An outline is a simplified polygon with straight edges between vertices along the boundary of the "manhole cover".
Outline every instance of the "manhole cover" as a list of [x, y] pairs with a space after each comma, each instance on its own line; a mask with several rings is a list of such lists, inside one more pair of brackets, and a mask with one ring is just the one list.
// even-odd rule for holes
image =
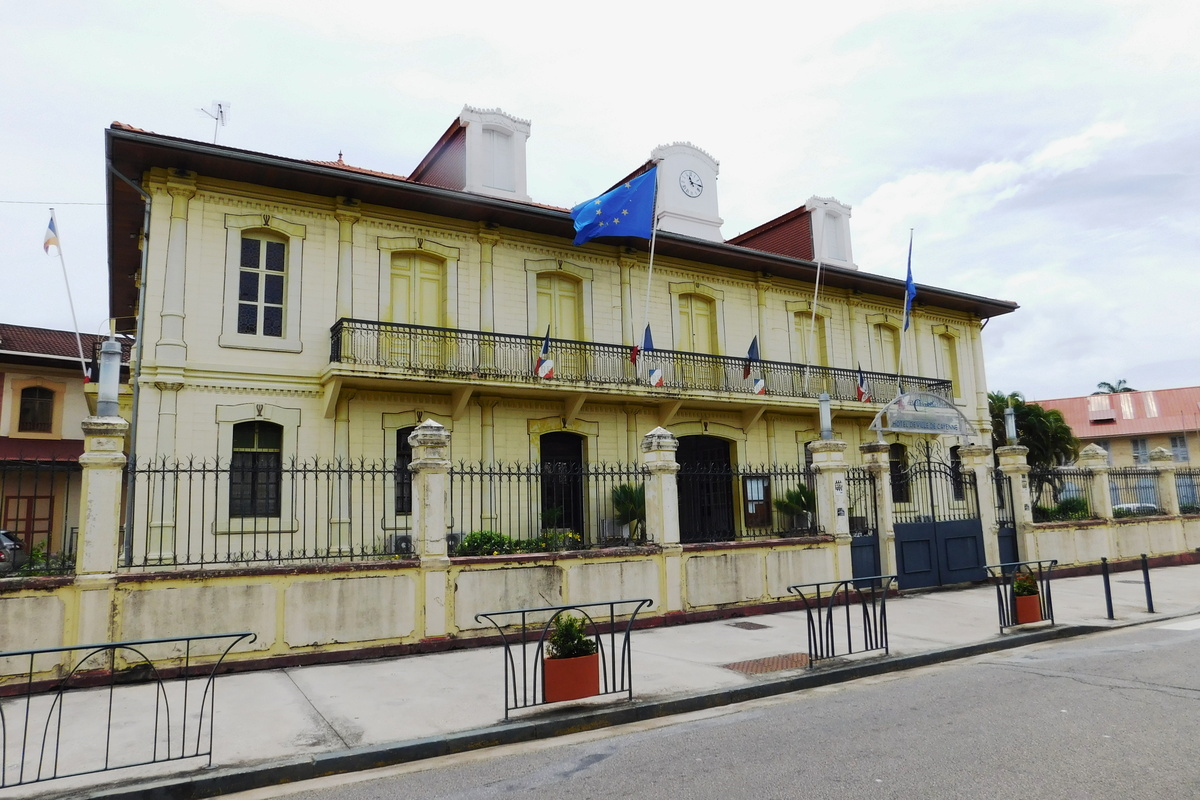
[[726, 668], [748, 674], [759, 674], [791, 669], [803, 668], [808, 666], [809, 660], [807, 653], [791, 653], [722, 665]]
[[728, 623], [730, 626], [747, 630], [752, 630], [767, 629], [771, 627], [763, 624], [747, 621], [741, 621], [735, 622]]

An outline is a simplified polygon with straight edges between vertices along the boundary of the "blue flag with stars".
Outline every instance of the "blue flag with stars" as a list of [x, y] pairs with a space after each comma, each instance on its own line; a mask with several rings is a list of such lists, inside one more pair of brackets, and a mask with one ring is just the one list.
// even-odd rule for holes
[[576, 232], [574, 244], [579, 245], [593, 239], [603, 237], [633, 237], [649, 239], [653, 233], [657, 166], [645, 173], [624, 183], [608, 192], [574, 207], [570, 212]]

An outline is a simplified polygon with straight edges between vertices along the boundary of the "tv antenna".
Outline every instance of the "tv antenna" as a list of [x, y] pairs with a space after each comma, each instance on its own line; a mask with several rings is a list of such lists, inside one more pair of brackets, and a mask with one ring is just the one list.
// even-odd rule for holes
[[205, 108], [199, 109], [204, 113], [215, 121], [214, 126], [213, 143], [216, 144], [218, 139], [218, 132], [220, 127], [224, 127], [227, 123], [231, 104], [227, 102], [219, 101], [213, 101], [211, 108]]

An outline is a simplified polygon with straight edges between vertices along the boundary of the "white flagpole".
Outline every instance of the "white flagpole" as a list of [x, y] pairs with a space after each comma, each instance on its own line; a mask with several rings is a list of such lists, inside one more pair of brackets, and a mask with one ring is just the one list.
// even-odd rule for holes
[[[643, 320], [645, 325], [649, 325], [649, 311], [655, 249], [657, 233], [657, 194], [658, 176], [656, 172], [655, 179], [655, 192], [652, 213], [652, 232], [649, 251], [647, 280], [645, 292]], [[640, 348], [644, 342], [644, 338], [638, 341], [636, 328], [633, 333], [634, 337], [634, 347], [639, 348], [638, 353], [642, 352]], [[640, 377], [642, 370], [640, 365], [635, 369]], [[653, 168], [657, 169], [658, 164]]]
[[54, 209], [51, 207], [51, 219], [54, 225], [57, 249], [66, 287], [80, 361], [85, 383], [89, 381], [89, 375], [84, 354], [71, 292], [63, 255], [62, 236], [58, 226]]
[[[901, 393], [901, 377], [905, 358], [906, 350], [907, 333], [905, 329], [905, 323], [911, 323], [911, 311], [906, 314], [902, 311], [902, 324], [899, 362], [897, 366], [897, 398]], [[907, 309], [909, 303], [908, 294], [908, 276], [911, 270], [911, 254], [913, 238], [913, 228], [910, 228], [910, 243], [908, 259], [906, 270], [905, 285], [904, 305]]]
[[816, 262], [817, 266], [812, 304], [804, 378], [804, 391], [807, 395], [810, 370], [810, 365], [813, 358], [815, 346], [815, 320], [817, 309], [820, 281], [822, 269], [821, 247], [823, 243], [823, 232], [825, 225], [825, 216], [822, 215], [821, 237], [814, 237], [816, 248]]

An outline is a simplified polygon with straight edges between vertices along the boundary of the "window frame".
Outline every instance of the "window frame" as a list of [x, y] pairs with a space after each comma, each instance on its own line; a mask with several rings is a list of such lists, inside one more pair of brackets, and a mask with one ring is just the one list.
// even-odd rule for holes
[[[233, 439], [229, 472], [229, 482], [228, 515], [230, 519], [261, 518], [279, 518], [281, 509], [282, 489], [283, 427], [276, 423], [256, 419], [233, 424]], [[253, 426], [253, 445], [249, 448], [237, 446], [238, 430], [247, 431], [246, 426]], [[266, 447], [260, 444], [261, 435], [270, 432], [275, 432], [278, 442], [276, 447]], [[240, 480], [236, 483], [248, 487], [248, 497], [244, 497], [240, 492], [234, 492], [236, 475], [249, 476], [249, 480]], [[247, 455], [251, 456], [249, 463], [243, 466], [238, 463]], [[264, 489], [268, 491], [264, 497], [260, 492]]]
[[[301, 352], [303, 348], [301, 338], [301, 318], [303, 245], [307, 227], [267, 214], [238, 215], [225, 214], [226, 240], [226, 259], [224, 301], [222, 311], [222, 331], [218, 342], [221, 347], [292, 352]], [[261, 241], [277, 241], [282, 238], [285, 246], [283, 278], [282, 327], [281, 336], [239, 332], [240, 291], [242, 276], [242, 242], [245, 237], [257, 238]], [[263, 295], [263, 288], [260, 281], [259, 295]], [[261, 330], [261, 322], [256, 327]]]
[[279, 505], [279, 514], [271, 516], [230, 516], [230, 480], [219, 481], [216, 489], [218, 516], [213, 529], [216, 534], [225, 534], [293, 532], [299, 530], [299, 522], [295, 517], [291, 475], [287, 466], [296, 460], [298, 434], [301, 418], [301, 410], [262, 403], [246, 403], [234, 405], [216, 406], [216, 415], [219, 464], [232, 466], [234, 453], [233, 442], [234, 427], [240, 423], [258, 421], [273, 423], [281, 427]]
[[[23, 379], [12, 379], [9, 385], [9, 394], [7, 399], [9, 412], [9, 438], [18, 439], [32, 439], [55, 440], [62, 439], [64, 409], [66, 401], [66, 383], [32, 377]], [[43, 389], [53, 393], [49, 429], [45, 431], [21, 430], [21, 412], [23, 404], [23, 395], [26, 390], [35, 388]]]

